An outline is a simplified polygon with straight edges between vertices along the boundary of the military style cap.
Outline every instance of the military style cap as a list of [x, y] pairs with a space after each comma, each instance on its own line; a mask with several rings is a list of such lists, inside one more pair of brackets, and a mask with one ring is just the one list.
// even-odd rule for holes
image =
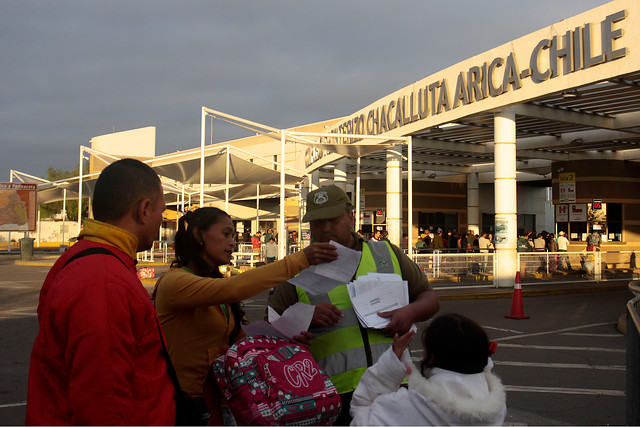
[[334, 185], [330, 185], [321, 187], [308, 193], [307, 197], [306, 212], [302, 220], [303, 222], [307, 222], [316, 220], [337, 218], [345, 211], [347, 204], [352, 203], [344, 190]]

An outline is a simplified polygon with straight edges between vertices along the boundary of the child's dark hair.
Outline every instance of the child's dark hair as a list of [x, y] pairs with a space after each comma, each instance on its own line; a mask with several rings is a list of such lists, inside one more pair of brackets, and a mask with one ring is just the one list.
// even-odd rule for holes
[[[203, 244], [202, 233], [206, 232], [210, 227], [219, 222], [224, 218], [231, 218], [224, 210], [213, 207], [204, 207], [186, 213], [179, 220], [174, 243], [175, 253], [175, 257], [170, 266], [180, 268], [186, 266], [192, 262], [196, 265], [196, 274], [203, 277], [222, 278], [223, 276], [218, 268], [213, 268], [206, 263], [202, 256]], [[229, 337], [229, 345], [233, 344], [242, 324], [244, 323], [244, 313], [241, 302], [233, 302], [228, 304], [234, 317], [235, 323], [235, 327]], [[194, 235], [194, 230], [197, 226], [197, 233], [200, 237], [199, 241]]]
[[464, 374], [473, 374], [482, 372], [488, 362], [489, 350], [489, 340], [486, 333], [482, 327], [474, 321], [464, 316], [457, 314], [446, 314], [438, 317], [429, 324], [422, 337], [423, 345], [426, 352], [427, 361], [423, 361], [423, 369], [436, 367]]

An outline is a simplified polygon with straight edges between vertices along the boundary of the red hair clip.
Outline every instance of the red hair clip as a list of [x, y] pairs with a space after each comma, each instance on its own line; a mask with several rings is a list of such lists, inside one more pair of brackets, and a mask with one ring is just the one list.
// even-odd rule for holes
[[490, 341], [489, 346], [489, 354], [487, 355], [491, 356], [494, 354], [497, 349], [497, 343], [493, 341]]

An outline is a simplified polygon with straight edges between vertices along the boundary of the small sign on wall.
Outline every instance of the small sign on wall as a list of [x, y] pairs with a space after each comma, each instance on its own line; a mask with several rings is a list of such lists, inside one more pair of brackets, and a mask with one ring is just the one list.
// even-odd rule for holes
[[[509, 234], [512, 230], [515, 236], [517, 227], [517, 218], [515, 215], [511, 216], [503, 216], [495, 215], [495, 230], [494, 243], [495, 247], [509, 247]], [[515, 247], [515, 241], [512, 246], [510, 247]]]
[[556, 205], [556, 222], [568, 222], [569, 220], [569, 205], [565, 204], [559, 204], [561, 205]]
[[559, 173], [559, 202], [576, 202], [576, 177], [574, 172], [570, 172], [568, 173]]
[[574, 222], [583, 222], [587, 221], [587, 204], [570, 204], [569, 207], [569, 221]]

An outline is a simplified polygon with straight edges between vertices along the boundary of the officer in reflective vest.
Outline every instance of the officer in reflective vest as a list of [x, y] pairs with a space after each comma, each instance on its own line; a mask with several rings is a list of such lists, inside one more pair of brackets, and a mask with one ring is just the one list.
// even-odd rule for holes
[[350, 424], [349, 406], [352, 394], [366, 368], [376, 362], [378, 358], [392, 343], [394, 334], [402, 335], [407, 332], [414, 323], [427, 320], [439, 310], [439, 301], [435, 293], [430, 287], [426, 276], [417, 265], [406, 256], [400, 248], [386, 241], [368, 242], [354, 232], [354, 216], [351, 202], [343, 189], [333, 185], [318, 188], [307, 195], [307, 211], [302, 221], [310, 223], [311, 239], [315, 242], [335, 241], [345, 246], [362, 252], [362, 257], [354, 278], [373, 272], [398, 274], [408, 282], [410, 305], [378, 314], [391, 319], [389, 325], [383, 330], [364, 329], [359, 323], [348, 295], [346, 284], [338, 286], [325, 294], [313, 295], [287, 282], [280, 283], [269, 297], [269, 305], [281, 314], [286, 308], [298, 302], [315, 305], [315, 310], [309, 331], [313, 336], [311, 351], [314, 357], [329, 376], [341, 395], [343, 402], [342, 412], [336, 424], [346, 425]]

